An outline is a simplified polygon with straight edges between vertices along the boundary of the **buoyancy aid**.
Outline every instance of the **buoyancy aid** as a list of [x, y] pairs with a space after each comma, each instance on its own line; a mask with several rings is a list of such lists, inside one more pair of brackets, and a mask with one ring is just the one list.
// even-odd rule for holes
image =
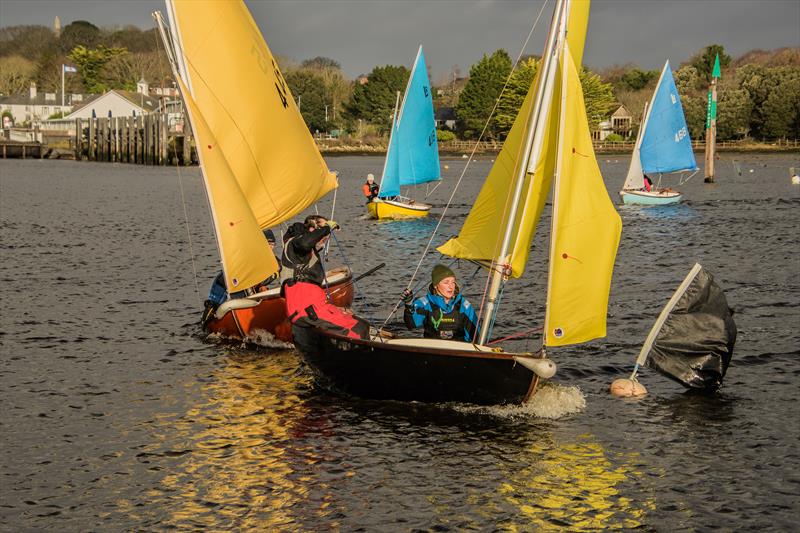
[[377, 196], [379, 191], [379, 186], [373, 182], [372, 184], [365, 182], [362, 187], [362, 192], [366, 198], [371, 199]]
[[443, 297], [435, 293], [433, 287], [429, 287], [428, 294], [415, 300], [411, 305], [405, 307], [404, 321], [409, 330], [422, 326], [424, 330], [424, 337], [469, 341], [474, 340], [477, 327], [477, 317], [470, 303], [458, 291], [449, 302], [445, 302]]
[[281, 259], [281, 265], [280, 280], [281, 284], [290, 279], [296, 279], [300, 281], [305, 281], [322, 285], [327, 278], [315, 244], [330, 233], [328, 226], [311, 231], [293, 232], [291, 236], [285, 239]]

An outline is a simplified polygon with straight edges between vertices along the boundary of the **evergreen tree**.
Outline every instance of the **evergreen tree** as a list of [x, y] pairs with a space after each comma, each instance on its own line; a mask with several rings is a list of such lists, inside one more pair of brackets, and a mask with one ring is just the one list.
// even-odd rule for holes
[[351, 120], [361, 119], [378, 126], [383, 131], [388, 131], [391, 125], [398, 91], [402, 94], [405, 89], [410, 73], [408, 69], [403, 66], [396, 66], [389, 65], [381, 67], [375, 67], [367, 78], [367, 82], [363, 84], [356, 83], [350, 103], [346, 105], [346, 112]]
[[[511, 129], [524, 100], [531, 87], [537, 72], [540, 61], [534, 58], [529, 58], [520, 64], [511, 76], [505, 90], [500, 98], [495, 118], [499, 138], [504, 138]], [[579, 76], [581, 82], [588, 121], [591, 127], [595, 127], [598, 123], [606, 118], [616, 103], [611, 84], [603, 82], [598, 75], [582, 67]]]
[[695, 54], [691, 60], [691, 65], [696, 69], [701, 80], [707, 83], [710, 82], [717, 54], [719, 54], [720, 67], [724, 69], [731, 63], [731, 57], [725, 53], [723, 45], [713, 44], [704, 48]]
[[770, 138], [789, 138], [796, 139], [800, 138], [800, 76], [785, 78], [771, 93], [764, 103], [763, 108], [764, 123], [763, 128], [763, 136]]
[[720, 87], [718, 90], [718, 97], [717, 140], [725, 140], [741, 138], [746, 136], [749, 130], [749, 123], [752, 110], [752, 103], [746, 90], [734, 87]]
[[300, 111], [308, 127], [311, 132], [327, 131], [328, 125], [325, 120], [325, 90], [324, 81], [320, 73], [310, 69], [302, 68], [288, 71], [284, 77], [292, 95], [299, 106]]
[[[461, 133], [464, 138], [477, 138], [480, 134], [488, 120], [507, 78], [511, 75], [512, 63], [508, 54], [505, 50], [499, 49], [490, 56], [485, 55], [480, 61], [471, 67], [469, 79], [461, 95], [455, 110]], [[487, 129], [486, 138], [497, 138], [500, 131], [494, 118]]]
[[88, 49], [83, 46], [77, 46], [70, 52], [69, 57], [78, 67], [78, 73], [81, 78], [86, 89], [90, 93], [102, 93], [110, 89], [108, 81], [101, 76], [101, 71], [106, 64], [113, 58], [123, 54], [127, 54], [127, 50], [120, 48], [107, 48], [101, 45], [96, 49]]

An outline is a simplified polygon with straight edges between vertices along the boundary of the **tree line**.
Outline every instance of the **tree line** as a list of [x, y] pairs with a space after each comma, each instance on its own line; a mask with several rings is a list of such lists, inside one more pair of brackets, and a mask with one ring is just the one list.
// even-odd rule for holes
[[[78, 73], [66, 77], [66, 92], [101, 93], [111, 89], [135, 90], [138, 79], [142, 77], [152, 85], [172, 85], [170, 69], [156, 30], [141, 30], [133, 26], [101, 29], [86, 21], [74, 21], [57, 34], [45, 26], [15, 26], [0, 29], [0, 94], [23, 94], [33, 80], [42, 91], [55, 92], [60, 90], [62, 63], [76, 66]], [[753, 51], [733, 61], [720, 45], [708, 45], [674, 71], [692, 138], [703, 138], [707, 86], [716, 53], [720, 55], [722, 74], [718, 87], [718, 139], [800, 137], [800, 49], [790, 48], [771, 52]], [[349, 81], [336, 60], [320, 56], [297, 63], [281, 56], [277, 58], [291, 92], [311, 132], [347, 132], [369, 142], [383, 138], [390, 128], [397, 92], [404, 91], [410, 72], [405, 66], [387, 65], [374, 67], [370, 73]], [[485, 129], [484, 138], [502, 140], [510, 129], [538, 68], [539, 58], [528, 56], [515, 67], [508, 53], [502, 49], [485, 55], [471, 67], [467, 79], [458, 79], [458, 67], [453, 68], [453, 85], [443, 84], [439, 91], [434, 86], [434, 107], [453, 107], [456, 118], [456, 134], [463, 139], [476, 139]], [[633, 115], [637, 126], [645, 101], [651, 97], [660, 72], [628, 64], [593, 72], [583, 67], [580, 74], [590, 125], [594, 127], [622, 103]]]

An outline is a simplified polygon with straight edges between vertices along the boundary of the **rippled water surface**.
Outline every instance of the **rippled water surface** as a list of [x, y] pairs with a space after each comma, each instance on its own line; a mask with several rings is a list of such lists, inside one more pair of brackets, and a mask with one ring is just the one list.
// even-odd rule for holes
[[[226, 345], [204, 337], [198, 327], [199, 310], [218, 261], [199, 170], [37, 160], [0, 160], [0, 424], [0, 530], [89, 530], [197, 529], [435, 531], [639, 528], [645, 530], [796, 530], [800, 501], [798, 402], [800, 398], [800, 187], [790, 185], [788, 167], [800, 167], [798, 155], [722, 155], [717, 185], [704, 184], [698, 175], [682, 187], [687, 202], [670, 208], [619, 208], [624, 226], [612, 289], [607, 339], [551, 351], [560, 368], [554, 385], [543, 391], [554, 405], [569, 401], [571, 414], [550, 420], [535, 408], [498, 408], [363, 401], [318, 391], [297, 354]], [[606, 392], [611, 381], [628, 373], [654, 318], [696, 260], [708, 268], [725, 290], [740, 331], [735, 353], [722, 393], [711, 397], [688, 394], [678, 385], [647, 369], [640, 375], [651, 394], [638, 401], [613, 399]], [[380, 175], [382, 157], [329, 158], [341, 178], [334, 217], [343, 227], [329, 262], [350, 264], [357, 273], [385, 261], [388, 266], [358, 284], [357, 311], [375, 321], [384, 321], [414, 269], [437, 219], [386, 223], [366, 221], [358, 187], [367, 171]], [[508, 285], [495, 332], [502, 336], [541, 326], [545, 275], [539, 235], [526, 277]], [[492, 161], [485, 155], [469, 167], [435, 244], [457, 231]], [[614, 201], [626, 171], [627, 157], [605, 157], [600, 162]], [[430, 196], [439, 213], [464, 165], [463, 159], [449, 159], [444, 183]], [[454, 266], [469, 298], [480, 301], [484, 278], [468, 264]], [[536, 348], [537, 338], [508, 342], [509, 349]], [[431, 253], [421, 266], [422, 278], [439, 258]], [[321, 212], [330, 214], [332, 195], [318, 204]], [[188, 215], [191, 243], [187, 237], [183, 205]]]

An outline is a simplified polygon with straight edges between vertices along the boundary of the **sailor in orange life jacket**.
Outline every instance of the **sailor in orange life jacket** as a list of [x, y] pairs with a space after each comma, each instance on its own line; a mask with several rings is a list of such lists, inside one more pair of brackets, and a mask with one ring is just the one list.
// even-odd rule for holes
[[378, 197], [379, 187], [374, 181], [374, 176], [371, 172], [367, 176], [367, 180], [362, 186], [362, 191], [366, 199], [367, 204], [371, 202], [374, 198]]
[[288, 320], [296, 327], [316, 327], [351, 337], [365, 339], [369, 337], [369, 324], [364, 320], [330, 303], [322, 286], [326, 277], [320, 256], [320, 252], [329, 238], [331, 231], [340, 229], [337, 223], [317, 215], [311, 215], [305, 219], [304, 223], [294, 223], [284, 235], [284, 246], [281, 262], [282, 293], [286, 302]]

